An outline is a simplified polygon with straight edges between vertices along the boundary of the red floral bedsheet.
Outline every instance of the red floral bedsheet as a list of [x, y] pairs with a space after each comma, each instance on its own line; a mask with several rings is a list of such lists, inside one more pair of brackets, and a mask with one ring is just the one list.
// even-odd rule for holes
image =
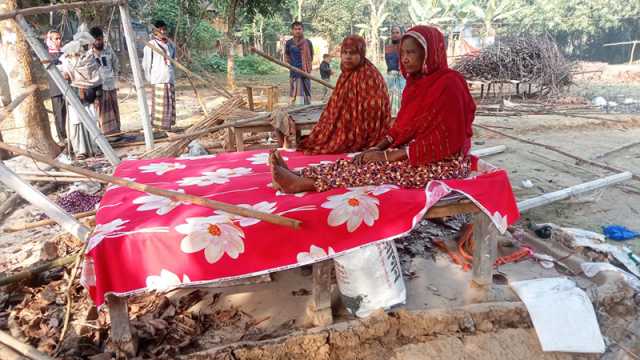
[[[518, 219], [519, 214], [506, 172], [474, 159], [474, 176], [460, 180], [432, 181], [426, 189], [410, 190], [388, 185], [334, 190], [321, 193], [284, 194], [273, 190], [267, 161], [269, 152], [265, 150], [193, 157], [124, 161], [115, 169], [116, 176], [170, 190], [178, 191], [301, 220], [303, 225], [297, 230], [169, 199], [117, 186], [109, 187], [100, 204], [96, 217], [97, 225], [88, 245], [82, 279], [96, 305], [102, 305], [106, 294], [128, 295], [147, 290], [166, 290], [177, 287], [251, 276], [311, 263], [375, 242], [392, 239], [408, 233], [420, 220], [429, 208], [452, 191], [460, 192], [476, 203], [490, 217], [501, 232]], [[290, 167], [296, 168], [352, 156], [354, 154], [309, 156], [295, 152], [282, 152]]]

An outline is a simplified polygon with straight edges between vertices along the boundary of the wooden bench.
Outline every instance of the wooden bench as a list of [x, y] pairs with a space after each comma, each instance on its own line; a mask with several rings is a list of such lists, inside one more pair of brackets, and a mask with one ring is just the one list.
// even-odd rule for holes
[[[488, 294], [492, 285], [493, 266], [497, 255], [497, 243], [498, 233], [490, 218], [473, 203], [460, 195], [446, 196], [429, 210], [423, 218], [427, 219], [440, 218], [462, 214], [472, 214], [474, 248], [473, 257], [472, 280], [468, 288], [477, 294], [481, 294], [480, 298], [476, 297], [469, 302], [481, 300], [482, 294]], [[310, 310], [313, 324], [317, 326], [326, 326], [333, 322], [331, 295], [333, 264], [333, 260], [327, 260], [312, 264], [312, 306]], [[110, 313], [112, 341], [116, 351], [127, 356], [134, 356], [137, 350], [137, 342], [129, 324], [129, 320], [127, 299], [111, 296], [107, 296], [107, 305]], [[269, 275], [263, 275], [254, 278], [234, 280], [213, 284], [203, 288], [226, 288], [271, 281]]]
[[260, 104], [264, 106], [265, 110], [270, 112], [274, 110], [275, 106], [278, 102], [278, 98], [279, 92], [278, 86], [274, 85], [254, 85], [250, 86], [246, 86], [246, 90], [247, 94], [249, 110], [255, 111], [256, 105]]
[[[239, 152], [245, 150], [244, 135], [248, 133], [269, 133], [274, 131], [269, 118], [265, 118], [265, 119], [252, 124], [230, 127], [227, 133], [229, 147]], [[311, 105], [313, 106], [290, 110], [289, 114], [294, 118], [299, 137], [302, 130], [310, 130], [317, 122], [322, 112], [322, 105]]]

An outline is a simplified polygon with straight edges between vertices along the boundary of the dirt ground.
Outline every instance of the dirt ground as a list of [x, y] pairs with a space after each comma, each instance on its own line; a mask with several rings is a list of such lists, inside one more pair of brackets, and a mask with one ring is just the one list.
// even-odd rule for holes
[[[388, 344], [378, 339], [375, 346], [363, 339], [339, 345], [346, 338], [345, 329], [357, 322], [376, 330], [368, 321], [356, 320], [341, 307], [336, 308], [336, 325], [324, 335], [304, 330], [311, 326], [308, 313], [312, 277], [304, 271], [295, 269], [274, 274], [270, 283], [241, 287], [229, 291], [209, 290], [210, 294], [217, 294], [215, 303], [202, 307], [201, 314], [217, 314], [233, 307], [253, 320], [203, 331], [193, 346], [182, 353], [193, 359], [208, 358], [207, 349], [227, 347], [238, 341], [276, 341], [235, 348], [229, 358], [240, 359], [294, 358], [317, 359], [341, 358], [410, 359], [424, 358], [443, 359], [586, 359], [597, 358], [575, 354], [542, 353], [527, 316], [512, 308], [516, 302], [505, 306], [508, 310], [483, 309], [494, 313], [494, 321], [504, 310], [519, 314], [516, 322], [474, 331], [456, 329], [438, 334], [422, 335]], [[640, 139], [640, 114], [618, 114], [592, 109], [580, 115], [604, 118], [599, 120], [559, 115], [478, 116], [475, 123], [491, 126], [497, 130], [553, 146], [579, 156], [640, 174], [640, 145], [602, 157], [598, 155]], [[508, 170], [516, 197], [519, 201], [613, 174], [609, 171], [576, 161], [553, 152], [505, 138], [481, 129], [475, 129], [473, 148], [507, 145], [507, 151], [486, 158], [490, 163]], [[640, 181], [632, 179], [622, 184], [601, 189], [523, 213], [519, 226], [551, 222], [563, 226], [581, 228], [600, 232], [603, 225], [618, 224], [640, 231]], [[388, 315], [385, 321], [399, 321], [403, 312], [413, 314], [450, 308], [454, 313], [464, 306], [470, 275], [451, 263], [446, 255], [433, 250], [425, 243], [418, 256], [403, 259], [403, 270], [407, 278], [407, 303]], [[0, 271], [5, 272], [40, 260], [42, 239], [50, 239], [61, 231], [57, 225], [8, 234], [0, 234]], [[634, 98], [640, 102], [640, 82], [611, 83], [611, 77], [639, 73], [638, 65], [629, 69], [603, 69], [604, 78], [581, 78], [571, 92], [588, 100], [596, 92]], [[498, 268], [511, 281], [567, 275], [556, 268], [545, 269], [532, 259]], [[177, 91], [178, 126], [187, 126], [200, 117], [199, 105], [187, 83], [180, 83]], [[120, 93], [123, 130], [140, 130], [135, 95], [130, 84], [122, 83]], [[287, 73], [267, 77], [239, 79], [238, 84], [279, 84], [283, 106], [287, 99]], [[39, 212], [34, 206], [24, 206], [5, 221], [5, 225], [33, 221]], [[623, 322], [611, 320], [608, 314], [600, 323], [607, 335], [615, 331], [609, 327], [634, 323], [639, 332], [637, 317], [625, 317]], [[223, 101], [210, 90], [200, 88], [207, 107], [211, 109]], [[21, 129], [2, 131], [6, 141], [21, 143]], [[579, 287], [589, 290], [598, 287], [592, 281], [576, 276]], [[349, 346], [356, 347], [365, 343], [369, 356], [346, 351]], [[398, 330], [385, 329], [375, 336], [386, 337], [398, 336]], [[188, 292], [176, 291], [167, 297], [177, 299], [188, 296]], [[640, 239], [625, 243], [640, 253]], [[314, 101], [321, 101], [322, 91], [314, 85]], [[142, 147], [117, 150], [123, 154], [142, 151]], [[633, 333], [637, 341], [633, 351], [640, 351], [640, 335]], [[293, 349], [303, 349], [301, 353], [288, 356]], [[0, 193], [0, 203], [8, 197], [8, 193]], [[296, 346], [278, 347], [288, 341]], [[524, 180], [532, 181], [533, 187], [525, 186]], [[12, 166], [20, 166], [20, 158]], [[410, 327], [410, 322], [399, 324]], [[294, 331], [303, 331], [298, 337]]]

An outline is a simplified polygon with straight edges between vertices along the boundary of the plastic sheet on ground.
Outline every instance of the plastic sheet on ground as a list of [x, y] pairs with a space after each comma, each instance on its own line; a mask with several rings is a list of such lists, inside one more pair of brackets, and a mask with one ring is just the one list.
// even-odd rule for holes
[[511, 286], [525, 304], [530, 315], [543, 351], [547, 352], [551, 351], [585, 353], [603, 353], [606, 349], [593, 307], [585, 292], [578, 288], [573, 281], [566, 278], [545, 278], [510, 283]]
[[636, 291], [640, 291], [640, 279], [621, 269], [609, 263], [603, 262], [586, 262], [581, 264], [581, 268], [585, 275], [591, 278], [595, 276], [600, 272], [605, 271], [613, 271], [621, 274], [629, 286], [630, 286]]

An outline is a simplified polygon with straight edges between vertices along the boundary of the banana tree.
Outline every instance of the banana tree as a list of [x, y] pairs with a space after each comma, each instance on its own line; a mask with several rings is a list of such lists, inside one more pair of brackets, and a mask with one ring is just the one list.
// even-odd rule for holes
[[483, 22], [483, 40], [489, 37], [494, 37], [496, 32], [494, 27], [495, 23], [513, 16], [521, 10], [521, 9], [514, 0], [480, 0], [480, 2], [471, 6], [471, 8], [476, 18]]

